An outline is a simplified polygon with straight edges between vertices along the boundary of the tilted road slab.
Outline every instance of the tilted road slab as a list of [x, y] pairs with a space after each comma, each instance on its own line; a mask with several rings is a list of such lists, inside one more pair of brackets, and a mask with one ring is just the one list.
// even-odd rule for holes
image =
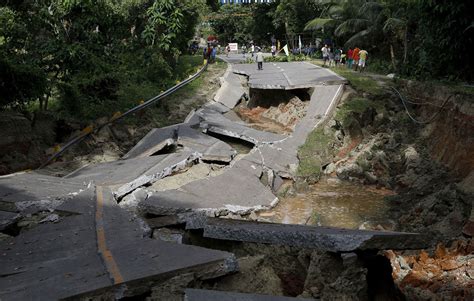
[[260, 181], [261, 167], [250, 164], [242, 165], [231, 167], [222, 174], [189, 183], [177, 189], [157, 192], [149, 191], [149, 196], [144, 200], [140, 200], [138, 207], [141, 212], [159, 215], [172, 215], [185, 212], [198, 211], [206, 211], [217, 216], [222, 211], [227, 211], [241, 213], [259, 209], [270, 208], [275, 205], [278, 200], [269, 187], [263, 185]]
[[315, 299], [298, 298], [279, 296], [275, 296], [256, 294], [247, 294], [234, 292], [218, 291], [211, 290], [191, 289], [186, 289], [185, 294], [185, 301], [309, 301]]
[[230, 109], [233, 109], [247, 93], [246, 89], [242, 85], [240, 76], [236, 74], [231, 71], [232, 67], [233, 66], [229, 66], [227, 70], [222, 79], [223, 82], [220, 88], [214, 97], [214, 101], [219, 103]]
[[111, 191], [106, 188], [97, 187], [97, 191], [92, 187], [74, 198], [65, 202], [59, 209], [76, 213], [70, 216], [62, 217], [58, 223], [42, 224], [13, 238], [0, 242], [0, 300], [54, 300], [71, 297], [101, 295], [109, 291], [115, 297], [126, 296], [127, 292], [120, 284], [127, 284], [126, 289], [133, 290], [135, 285], [167, 279], [183, 273], [195, 273], [204, 277], [203, 272], [209, 272], [216, 277], [237, 270], [235, 258], [229, 253], [191, 246], [174, 244], [143, 237], [143, 232], [139, 224], [133, 221], [127, 213], [119, 208], [113, 198]]
[[230, 162], [236, 154], [236, 151], [226, 143], [218, 139], [204, 134], [200, 131], [190, 127], [188, 124], [184, 123], [163, 128], [153, 129], [131, 150], [124, 156], [124, 159], [149, 156], [157, 152], [170, 145], [179, 145], [183, 146], [191, 151], [201, 153], [201, 159], [206, 161], [218, 161], [226, 163]]
[[182, 170], [194, 163], [196, 160], [200, 159], [200, 154], [188, 151], [142, 158], [136, 158], [103, 163], [87, 166], [78, 170], [67, 176], [67, 178], [77, 181], [92, 181], [97, 184], [104, 185], [114, 185], [113, 191], [118, 199], [138, 188], [144, 185], [151, 184], [178, 171]]
[[15, 212], [21, 212], [27, 210], [31, 213], [40, 210], [51, 210], [58, 206], [64, 201], [83, 191], [86, 187], [81, 181], [77, 181], [48, 176], [32, 172], [26, 173], [18, 173], [0, 177], [0, 210]]
[[[289, 178], [293, 178], [296, 174], [297, 167], [299, 163], [298, 155], [298, 149], [305, 143], [308, 136], [315, 128], [326, 121], [331, 115], [332, 111], [336, 105], [338, 100], [342, 94], [343, 90], [343, 85], [333, 85], [329, 86], [316, 86], [311, 96], [310, 103], [307, 108], [307, 112], [304, 118], [297, 123], [293, 132], [290, 136], [283, 140], [270, 145], [259, 146], [259, 154], [263, 161], [265, 166], [273, 170], [282, 177]], [[259, 160], [259, 157], [254, 154], [248, 159], [254, 161]]]
[[95, 197], [93, 189], [89, 189], [68, 201], [81, 203], [81, 206], [89, 206], [88, 210], [84, 209], [86, 213], [65, 218], [55, 224], [42, 224], [13, 238], [0, 243], [1, 268], [0, 287], [0, 300], [50, 300], [64, 298], [108, 286], [113, 284], [109, 277], [96, 248], [96, 234], [94, 224], [94, 217], [95, 211], [93, 206]]
[[204, 231], [204, 237], [217, 239], [271, 244], [292, 246], [334, 252], [351, 252], [357, 250], [363, 250], [374, 249], [378, 250], [389, 249], [419, 249], [429, 246], [426, 236], [410, 233], [355, 230], [337, 228], [297, 225], [254, 222], [224, 219], [214, 218], [206, 218], [204, 222], [201, 219], [199, 222]]
[[221, 156], [224, 161], [230, 161], [231, 157], [235, 154], [234, 150], [227, 144], [213, 137], [204, 134], [200, 131], [191, 127], [187, 123], [183, 123], [162, 128], [153, 129], [128, 152], [122, 159], [125, 159], [150, 156], [168, 146], [178, 144], [205, 155], [211, 158], [219, 159]]
[[271, 143], [285, 139], [287, 136], [257, 130], [249, 127], [244, 124], [230, 120], [218, 112], [207, 109], [201, 109], [196, 112], [203, 120], [199, 126], [209, 132], [221, 135], [240, 139], [254, 144]]
[[4, 231], [6, 229], [10, 226], [14, 224], [21, 216], [21, 215], [15, 212], [0, 211], [0, 231]]

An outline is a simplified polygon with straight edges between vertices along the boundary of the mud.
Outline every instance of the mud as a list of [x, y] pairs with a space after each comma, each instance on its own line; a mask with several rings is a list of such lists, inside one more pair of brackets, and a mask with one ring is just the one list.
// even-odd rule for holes
[[302, 224], [337, 227], [353, 229], [364, 229], [393, 230], [394, 223], [388, 213], [390, 206], [384, 196], [393, 195], [393, 191], [384, 188], [373, 186], [363, 186], [358, 184], [343, 182], [333, 178], [327, 178], [307, 187], [302, 193], [296, 193], [293, 186], [285, 193], [289, 195], [281, 198], [279, 204], [273, 209], [269, 211], [258, 212], [259, 216], [273, 222], [289, 224]]

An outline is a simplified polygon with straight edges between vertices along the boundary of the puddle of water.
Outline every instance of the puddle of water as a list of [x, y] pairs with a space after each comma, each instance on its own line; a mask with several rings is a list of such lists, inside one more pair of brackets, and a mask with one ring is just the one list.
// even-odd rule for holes
[[[282, 198], [277, 206], [269, 211], [261, 212], [260, 216], [274, 222], [289, 224], [302, 224], [348, 228], [355, 229], [359, 228], [362, 224], [375, 226], [379, 224], [385, 227], [389, 222], [389, 217], [387, 213], [389, 208], [388, 203], [383, 198], [394, 193], [386, 189], [378, 189], [372, 186], [359, 185], [351, 183], [329, 183], [324, 180], [314, 185], [310, 186], [308, 192], [292, 197]], [[367, 229], [372, 226], [366, 226]]]

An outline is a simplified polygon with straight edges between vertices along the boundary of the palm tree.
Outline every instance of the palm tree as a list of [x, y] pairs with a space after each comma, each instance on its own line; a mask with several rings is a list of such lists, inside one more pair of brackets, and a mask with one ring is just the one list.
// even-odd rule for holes
[[[403, 62], [405, 64], [407, 60], [408, 47], [407, 30], [407, 20], [403, 18], [404, 12], [402, 9], [394, 10], [397, 5], [390, 5], [390, 1], [319, 1], [327, 6], [320, 17], [312, 20], [306, 24], [306, 29], [322, 30], [329, 25], [338, 25], [333, 33], [337, 36], [350, 36], [344, 45], [351, 46], [355, 44], [360, 44], [368, 39], [372, 39], [378, 41], [382, 41], [388, 36], [390, 55], [393, 68], [396, 69], [396, 58], [393, 43], [397, 40], [402, 40], [404, 49]], [[353, 10], [357, 14], [351, 16]]]
[[344, 5], [348, 0], [315, 0], [316, 4], [323, 6], [319, 17], [309, 21], [305, 26], [304, 30], [322, 30], [324, 33], [324, 29], [328, 26], [334, 25], [342, 22], [342, 14], [344, 11]]

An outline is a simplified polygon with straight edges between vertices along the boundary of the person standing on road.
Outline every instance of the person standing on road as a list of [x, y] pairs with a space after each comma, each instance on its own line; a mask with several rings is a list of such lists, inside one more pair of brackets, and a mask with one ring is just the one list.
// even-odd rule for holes
[[329, 60], [329, 67], [331, 67], [335, 65], [334, 61], [335, 55], [334, 56], [334, 52], [329, 46], [328, 50]]
[[349, 48], [347, 52], [347, 58], [346, 56], [347, 64], [347, 68], [350, 69], [352, 68], [353, 60], [353, 52], [352, 48]]
[[230, 47], [230, 45], [227, 45], [226, 50], [226, 57], [229, 57], [229, 54], [231, 50]]
[[365, 50], [360, 50], [359, 55], [359, 61], [358, 65], [359, 67], [359, 71], [361, 72], [365, 69], [367, 57], [368, 57], [368, 52]]
[[327, 46], [328, 45], [323, 45], [325, 46], [321, 49], [323, 61], [323, 66], [326, 66], [326, 63], [329, 59], [329, 50]]
[[255, 51], [255, 47], [252, 43], [250, 48], [251, 54], [252, 59], [254, 56]]
[[273, 58], [275, 56], [276, 52], [276, 47], [277, 46], [273, 45], [271, 47], [271, 51]]
[[357, 46], [353, 51], [353, 60], [354, 70], [357, 71], [359, 60], [359, 54], [360, 50]]
[[335, 48], [334, 56], [335, 66], [335, 67], [339, 67], [338, 66], [341, 60], [342, 50], [339, 48]]
[[256, 59], [258, 67], [258, 70], [263, 70], [263, 63], [264, 59], [263, 54], [260, 47], [259, 49], [258, 47], [258, 51], [256, 55]]
[[210, 62], [212, 63], [215, 62], [217, 51], [216, 47], [214, 45], [212, 48], [211, 54], [211, 58]]

